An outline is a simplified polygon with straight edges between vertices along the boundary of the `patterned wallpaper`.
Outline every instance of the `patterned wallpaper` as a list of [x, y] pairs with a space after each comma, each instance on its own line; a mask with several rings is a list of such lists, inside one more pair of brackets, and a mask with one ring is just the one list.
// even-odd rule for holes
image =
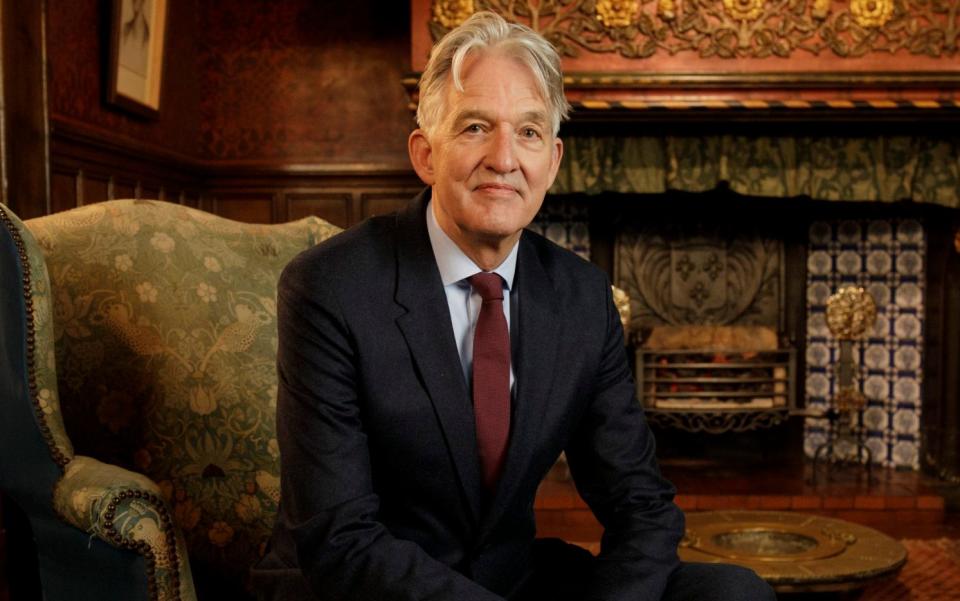
[[52, 119], [63, 118], [200, 159], [258, 160], [288, 162], [379, 163], [407, 166], [406, 139], [414, 124], [401, 78], [409, 69], [409, 17], [407, 4], [357, 0], [348, 6], [311, 0], [236, 0], [229, 2], [169, 0], [168, 31], [160, 116], [156, 122], [136, 117], [106, 104], [104, 79], [108, 51], [110, 0], [48, 0], [49, 93]]
[[[809, 229], [807, 291], [808, 297], [806, 397], [808, 407], [826, 409], [835, 391], [833, 367], [839, 353], [838, 344], [825, 325], [826, 299], [842, 285], [853, 284], [864, 287], [875, 299], [878, 309], [877, 321], [862, 339], [854, 343], [854, 358], [858, 365], [857, 380], [868, 401], [861, 422], [866, 430], [866, 445], [871, 449], [875, 461], [889, 467], [919, 468], [921, 396], [923, 377], [923, 345], [926, 237], [922, 226], [916, 219], [815, 222]], [[826, 419], [807, 419], [803, 450], [810, 457], [828, 435], [829, 423]]]
[[198, 0], [170, 0], [166, 44], [166, 62], [162, 81], [160, 118], [154, 121], [141, 118], [112, 107], [104, 102], [106, 85], [104, 81], [107, 58], [109, 54], [110, 2], [101, 0], [47, 0], [48, 91], [51, 119], [62, 117], [189, 156], [195, 156], [198, 148], [199, 114], [197, 110], [200, 76], [196, 63], [197, 13]]
[[305, 162], [374, 162], [407, 165], [406, 139], [414, 124], [401, 78], [409, 68], [409, 15], [406, 3], [377, 3], [370, 0], [358, 0], [348, 5], [302, 0], [271, 2], [263, 0], [239, 0], [231, 2], [202, 2], [199, 64], [204, 76], [200, 103], [202, 156], [213, 159], [295, 160]]

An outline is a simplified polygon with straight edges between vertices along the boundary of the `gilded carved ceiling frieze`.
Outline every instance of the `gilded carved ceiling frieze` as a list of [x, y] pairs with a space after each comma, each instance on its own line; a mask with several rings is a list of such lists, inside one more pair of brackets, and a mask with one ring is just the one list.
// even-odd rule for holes
[[628, 59], [692, 53], [702, 58], [754, 58], [833, 55], [843, 58], [900, 53], [937, 58], [955, 57], [960, 49], [960, 0], [433, 0], [430, 27], [434, 40], [478, 10], [493, 10], [511, 20], [527, 24], [550, 40], [565, 56], [576, 57], [583, 53], [616, 53]]

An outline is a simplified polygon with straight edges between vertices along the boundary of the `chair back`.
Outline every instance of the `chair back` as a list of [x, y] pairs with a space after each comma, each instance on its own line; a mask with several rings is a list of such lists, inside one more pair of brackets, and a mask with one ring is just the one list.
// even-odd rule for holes
[[[207, 568], [217, 574], [240, 577], [258, 559], [269, 537], [279, 498], [279, 457], [275, 431], [277, 330], [276, 325], [276, 284], [283, 268], [296, 254], [337, 233], [340, 229], [314, 217], [280, 225], [254, 225], [239, 223], [176, 204], [156, 201], [116, 200], [31, 220], [26, 223], [43, 252], [50, 281], [56, 372], [64, 424], [77, 452], [145, 474], [157, 483], [185, 537], [195, 575]], [[23, 314], [22, 306], [3, 310]]]
[[32, 235], [12, 212], [0, 205], [0, 338], [0, 478], [0, 488], [29, 514], [54, 517], [50, 492], [73, 454], [70, 442], [65, 436], [57, 400], [56, 368], [52, 354], [54, 336], [49, 283], [43, 257]]

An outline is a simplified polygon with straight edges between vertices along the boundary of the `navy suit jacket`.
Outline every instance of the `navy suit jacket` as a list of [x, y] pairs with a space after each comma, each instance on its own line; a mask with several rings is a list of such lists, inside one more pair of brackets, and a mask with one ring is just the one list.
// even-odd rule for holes
[[279, 286], [279, 385], [277, 434], [281, 451], [282, 499], [267, 565], [298, 567], [319, 599], [491, 601], [514, 597], [529, 575], [535, 530], [533, 503], [539, 483], [564, 449], [578, 490], [605, 528], [600, 554], [587, 575], [591, 599], [659, 600], [671, 571], [677, 566], [676, 548], [683, 531], [683, 513], [672, 503], [673, 489], [658, 473], [652, 437], [637, 400], [608, 279], [598, 268], [528, 230], [521, 235], [514, 289], [513, 358], [516, 380], [509, 445], [504, 470], [495, 495], [485, 495], [481, 486], [471, 396], [460, 365], [444, 291], [424, 223], [428, 189], [401, 213], [369, 220], [300, 255], [285, 270]]

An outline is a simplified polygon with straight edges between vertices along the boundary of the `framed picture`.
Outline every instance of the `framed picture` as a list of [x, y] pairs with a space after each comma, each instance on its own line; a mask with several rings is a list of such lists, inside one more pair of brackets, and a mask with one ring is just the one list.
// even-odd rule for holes
[[108, 102], [143, 116], [154, 118], [159, 116], [161, 83], [164, 59], [164, 43], [168, 0], [113, 0], [109, 73]]

